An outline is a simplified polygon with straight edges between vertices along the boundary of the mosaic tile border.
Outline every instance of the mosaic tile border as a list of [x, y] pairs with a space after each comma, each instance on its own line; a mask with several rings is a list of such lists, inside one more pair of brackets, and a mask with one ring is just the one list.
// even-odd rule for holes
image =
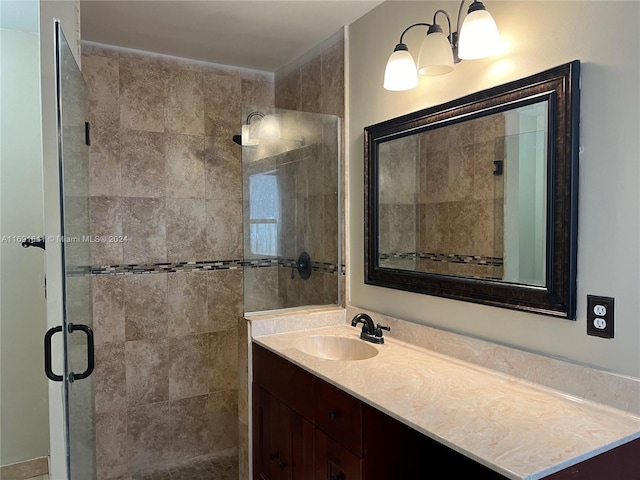
[[[99, 266], [79, 266], [69, 270], [70, 276], [79, 276], [90, 275], [97, 276], [166, 273], [225, 270], [233, 270], [245, 268], [255, 268], [276, 267], [291, 268], [291, 264], [296, 262], [292, 259], [287, 259], [275, 258], [220, 260], [214, 260], [178, 262], [167, 262], [132, 264], [122, 264]], [[339, 271], [344, 276], [346, 272], [345, 264], [339, 265], [324, 262], [312, 262], [312, 271], [336, 275]]]
[[[335, 274], [339, 271], [344, 274], [344, 265], [339, 266], [328, 262], [311, 262], [312, 270], [314, 272], [326, 273], [331, 274]], [[278, 266], [285, 268], [292, 268], [292, 266], [298, 260], [290, 258], [286, 259], [282, 258], [278, 258]]]
[[384, 253], [380, 254], [380, 260], [403, 259], [425, 259], [440, 262], [444, 262], [462, 264], [468, 264], [486, 266], [499, 267], [503, 266], [504, 260], [500, 257], [493, 257], [469, 255], [451, 254], [420, 252], [409, 252], [407, 253]]

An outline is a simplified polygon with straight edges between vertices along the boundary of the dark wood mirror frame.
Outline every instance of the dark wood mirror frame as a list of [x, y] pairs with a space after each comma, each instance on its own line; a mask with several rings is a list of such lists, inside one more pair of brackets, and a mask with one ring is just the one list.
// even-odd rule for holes
[[[579, 152], [580, 61], [576, 60], [532, 76], [466, 96], [456, 100], [372, 125], [364, 129], [365, 170], [365, 283], [373, 285], [571, 319], [575, 319], [576, 307], [578, 156]], [[378, 151], [381, 143], [435, 128], [440, 124], [449, 125], [515, 108], [518, 106], [548, 100], [547, 193], [547, 229], [546, 277], [545, 286], [540, 287], [499, 281], [422, 272], [381, 267], [379, 263], [379, 204]]]

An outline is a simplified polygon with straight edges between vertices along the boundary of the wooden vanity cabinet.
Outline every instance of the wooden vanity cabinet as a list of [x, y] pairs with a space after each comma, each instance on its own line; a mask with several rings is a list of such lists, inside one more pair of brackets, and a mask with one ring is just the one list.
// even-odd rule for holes
[[[259, 345], [253, 344], [253, 450], [254, 480], [423, 480], [443, 478], [467, 478], [477, 480], [501, 480], [507, 478], [368, 405]], [[627, 480], [636, 479], [640, 470], [640, 438], [544, 478], [559, 480]]]
[[449, 474], [458, 473], [470, 478], [489, 480], [505, 478], [425, 436], [277, 355], [258, 345], [253, 344], [253, 438], [254, 480], [364, 480], [421, 479], [435, 478], [436, 465], [445, 465]]
[[253, 344], [253, 443], [254, 479], [269, 480], [277, 479], [298, 480], [363, 480], [362, 463], [363, 452], [362, 423], [363, 407], [362, 402], [271, 352]]

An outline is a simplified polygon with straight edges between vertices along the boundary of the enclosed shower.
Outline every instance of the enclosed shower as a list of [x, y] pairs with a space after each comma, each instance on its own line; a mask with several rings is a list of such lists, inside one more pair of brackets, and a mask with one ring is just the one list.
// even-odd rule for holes
[[244, 106], [242, 116], [242, 133], [234, 139], [241, 140], [242, 148], [244, 267], [244, 313], [312, 306], [336, 305], [340, 303], [341, 268], [340, 263], [340, 120], [336, 116], [254, 106]]
[[[2, 82], [4, 103], [6, 87], [22, 87], [31, 101], [23, 103], [24, 121], [33, 127], [33, 140], [16, 144], [15, 173], [37, 173], [35, 181], [9, 176], [7, 127], [23, 133], [10, 136], [18, 141], [28, 130], [16, 117], [3, 123], [3, 234], [46, 235], [46, 251], [13, 243], [2, 243], [2, 469], [33, 460], [45, 474], [49, 454], [73, 479], [126, 480], [170, 478], [247, 478], [246, 392], [242, 392], [244, 313], [341, 304], [341, 127], [339, 117], [274, 108], [278, 74], [217, 66], [82, 41], [81, 71], [73, 58], [77, 43], [57, 34], [58, 100], [39, 100], [38, 54], [53, 65], [52, 48], [38, 51], [37, 21], [31, 33], [3, 32], [3, 76], [11, 58], [34, 82]], [[343, 43], [335, 39], [314, 58], [326, 66], [326, 98], [340, 99], [341, 84], [331, 83], [341, 76]], [[55, 315], [51, 321], [52, 363], [46, 367], [53, 381], [46, 381], [43, 349], [48, 303], [66, 313], [66, 329]], [[61, 204], [43, 202], [41, 192], [23, 193], [41, 182], [54, 185]], [[50, 260], [62, 248], [56, 276], [47, 271], [47, 302], [44, 298], [43, 254]], [[58, 121], [43, 121], [39, 109], [50, 103], [61, 108]], [[57, 167], [45, 172], [49, 155], [57, 165], [58, 152], [63, 156], [58, 187]], [[65, 391], [65, 415], [48, 418], [60, 402]], [[35, 211], [30, 225], [19, 224], [26, 208]], [[9, 193], [22, 202], [11, 216]], [[56, 353], [64, 342], [67, 355], [66, 366]], [[46, 124], [60, 128], [56, 135], [46, 135]], [[29, 49], [9, 57], [10, 47]], [[328, 103], [322, 109], [341, 114]], [[11, 405], [16, 415], [5, 415]]]

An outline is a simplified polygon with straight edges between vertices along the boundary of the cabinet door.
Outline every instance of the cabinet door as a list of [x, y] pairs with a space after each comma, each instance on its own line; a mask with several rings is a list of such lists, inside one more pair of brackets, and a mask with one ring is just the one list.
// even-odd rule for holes
[[287, 422], [287, 430], [289, 434], [287, 437], [287, 453], [286, 458], [288, 463], [286, 472], [289, 480], [313, 480], [314, 470], [314, 461], [315, 439], [314, 434], [315, 428], [311, 423], [295, 412], [282, 404], [286, 410]]
[[258, 386], [254, 384], [254, 431], [253, 435], [254, 455], [254, 480], [313, 480], [314, 456], [314, 426], [304, 419], [285, 404]]
[[[506, 480], [504, 476], [439, 443], [372, 407], [364, 405], [366, 455], [364, 460], [366, 480], [415, 479], [458, 478], [484, 480]], [[443, 467], [446, 473], [440, 472]]]
[[314, 480], [360, 480], [363, 478], [362, 469], [362, 463], [361, 459], [339, 444], [329, 438], [321, 430], [315, 429], [315, 475]]
[[253, 389], [253, 452], [254, 480], [274, 480], [280, 477], [277, 469], [278, 453], [275, 435], [278, 416], [278, 404], [277, 400], [264, 390], [254, 384]]

